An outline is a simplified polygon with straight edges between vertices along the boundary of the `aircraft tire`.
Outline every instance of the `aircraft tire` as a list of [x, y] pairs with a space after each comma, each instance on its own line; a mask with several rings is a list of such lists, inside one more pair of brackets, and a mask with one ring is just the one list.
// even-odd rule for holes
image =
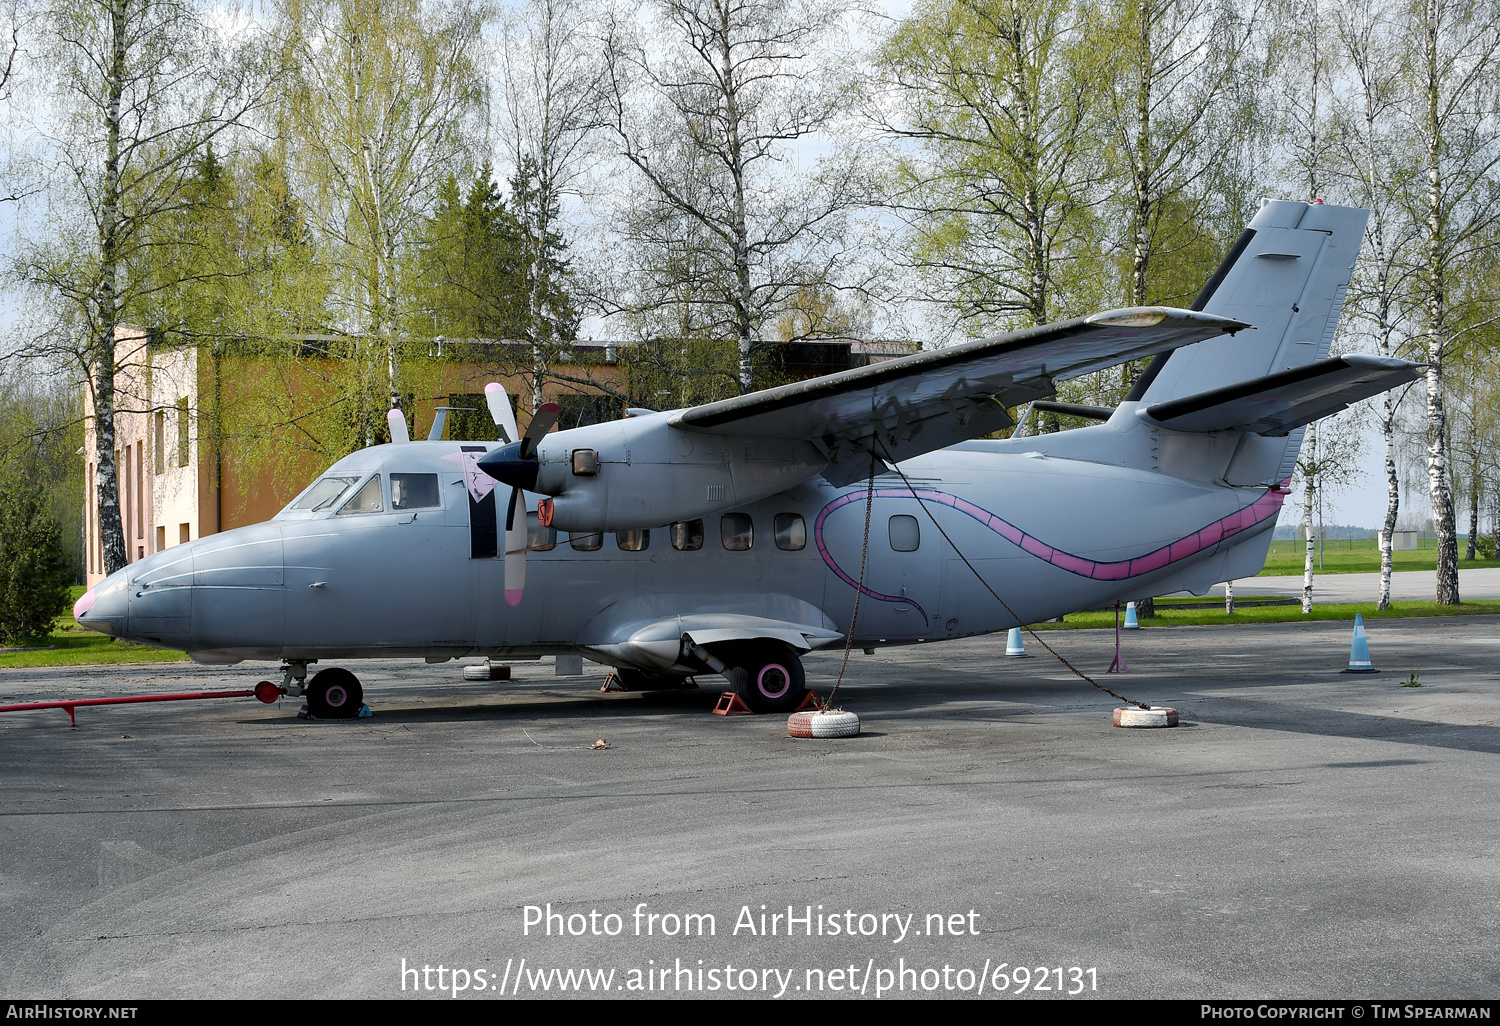
[[341, 668], [333, 667], [318, 672], [308, 685], [307, 697], [309, 714], [319, 719], [349, 719], [356, 718], [363, 703], [362, 687], [354, 673]]
[[749, 708], [758, 713], [790, 712], [800, 705], [806, 695], [805, 674], [798, 654], [788, 646], [779, 642], [760, 642], [725, 646], [719, 656], [731, 668], [732, 687]]

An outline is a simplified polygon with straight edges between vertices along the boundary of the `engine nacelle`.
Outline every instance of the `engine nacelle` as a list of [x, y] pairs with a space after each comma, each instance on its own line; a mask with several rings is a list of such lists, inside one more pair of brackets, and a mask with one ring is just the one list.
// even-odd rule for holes
[[588, 426], [546, 435], [538, 446], [535, 491], [551, 496], [549, 525], [572, 533], [650, 528], [731, 510], [785, 490], [823, 470], [829, 460], [820, 448], [804, 440], [728, 436], [672, 428], [665, 412]]

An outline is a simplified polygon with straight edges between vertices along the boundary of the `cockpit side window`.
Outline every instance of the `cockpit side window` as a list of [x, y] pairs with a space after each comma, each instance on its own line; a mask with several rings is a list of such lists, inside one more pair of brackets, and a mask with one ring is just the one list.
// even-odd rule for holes
[[287, 507], [292, 510], [309, 510], [315, 512], [330, 508], [359, 480], [359, 476], [330, 476], [319, 479]]
[[391, 473], [391, 496], [393, 509], [399, 510], [433, 508], [441, 505], [437, 474]]
[[340, 515], [383, 512], [381, 477], [377, 474], [369, 479], [338, 511]]

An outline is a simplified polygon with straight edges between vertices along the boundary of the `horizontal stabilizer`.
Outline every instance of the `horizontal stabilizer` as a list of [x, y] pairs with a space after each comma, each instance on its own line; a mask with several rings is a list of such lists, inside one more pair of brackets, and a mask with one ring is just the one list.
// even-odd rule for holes
[[1241, 430], [1268, 436], [1283, 436], [1300, 427], [1349, 408], [1354, 403], [1415, 380], [1423, 374], [1423, 366], [1405, 361], [1366, 355], [1350, 355], [1320, 361], [1213, 390], [1149, 406], [1137, 413], [1144, 419], [1171, 430], [1190, 432]]

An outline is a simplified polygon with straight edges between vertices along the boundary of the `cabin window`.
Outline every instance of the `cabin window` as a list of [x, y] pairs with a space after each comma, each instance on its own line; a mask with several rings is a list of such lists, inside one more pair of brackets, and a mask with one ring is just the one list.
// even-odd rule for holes
[[290, 505], [290, 509], [317, 511], [330, 508], [360, 479], [354, 476], [329, 476], [318, 480]]
[[547, 551], [555, 548], [557, 532], [554, 528], [541, 526], [537, 512], [528, 512], [527, 517], [527, 545], [529, 549], [536, 551]]
[[381, 485], [381, 477], [377, 474], [369, 479], [339, 510], [339, 515], [375, 513], [384, 511]]
[[802, 550], [806, 544], [806, 525], [802, 515], [791, 513], [776, 514], [774, 521], [775, 543], [778, 549], [790, 551]]
[[688, 521], [672, 523], [669, 529], [672, 547], [680, 551], [696, 551], [702, 548], [704, 540], [704, 522], [700, 518]]
[[890, 516], [888, 528], [891, 547], [894, 551], [903, 552], [915, 551], [919, 548], [920, 540], [919, 524], [915, 516], [905, 515]]
[[745, 551], [752, 548], [754, 539], [753, 521], [750, 515], [742, 513], [726, 513], [721, 518], [721, 540], [724, 549], [732, 551]]
[[437, 474], [392, 473], [391, 478], [391, 495], [393, 509], [399, 510], [442, 507]]
[[637, 530], [617, 531], [616, 538], [618, 549], [625, 551], [645, 551], [649, 548], [650, 534], [648, 529]]
[[581, 533], [569, 532], [569, 544], [574, 550], [583, 551], [598, 551], [602, 546], [602, 532]]

